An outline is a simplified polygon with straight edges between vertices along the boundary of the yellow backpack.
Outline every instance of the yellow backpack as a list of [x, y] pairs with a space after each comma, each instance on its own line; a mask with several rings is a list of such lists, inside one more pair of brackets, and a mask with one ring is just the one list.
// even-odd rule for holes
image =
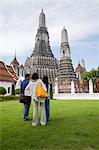
[[39, 83], [36, 90], [36, 95], [37, 97], [46, 98], [48, 97], [48, 95], [47, 91], [44, 90], [41, 83]]

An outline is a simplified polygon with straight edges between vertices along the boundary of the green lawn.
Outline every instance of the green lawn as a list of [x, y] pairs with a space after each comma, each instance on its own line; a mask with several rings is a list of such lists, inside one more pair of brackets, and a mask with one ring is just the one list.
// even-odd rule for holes
[[[18, 102], [19, 101], [14, 101], [0, 102], [0, 137], [1, 145], [0, 150], [53, 150], [99, 150], [99, 101], [56, 101], [52, 100], [51, 103], [51, 117], [50, 121], [47, 126], [42, 127], [39, 125], [36, 127], [32, 127], [31, 124], [32, 121], [23, 122], [22, 117], [23, 105]], [[32, 106], [31, 104], [30, 115], [31, 120], [32, 118]]]

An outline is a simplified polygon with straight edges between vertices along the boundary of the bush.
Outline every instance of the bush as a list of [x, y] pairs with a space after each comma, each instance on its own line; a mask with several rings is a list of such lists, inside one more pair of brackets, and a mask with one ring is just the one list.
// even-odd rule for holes
[[7, 93], [5, 88], [4, 87], [0, 87], [0, 94], [5, 95]]
[[20, 94], [20, 89], [16, 89], [15, 92], [15, 94]]
[[0, 95], [0, 101], [4, 101], [15, 100], [19, 100], [19, 98], [21, 97], [12, 95], [6, 96]]

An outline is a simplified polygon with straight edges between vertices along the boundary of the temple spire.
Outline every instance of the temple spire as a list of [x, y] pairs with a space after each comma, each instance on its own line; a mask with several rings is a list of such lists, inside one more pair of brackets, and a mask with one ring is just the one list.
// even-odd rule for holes
[[32, 53], [31, 57], [27, 58], [26, 62], [25, 63], [25, 74], [28, 73], [32, 74], [31, 75], [36, 72], [38, 73], [39, 77], [40, 78], [42, 79], [45, 74], [53, 84], [56, 76], [58, 66], [58, 62], [56, 58], [55, 58], [53, 54], [50, 46], [49, 35], [46, 25], [46, 21], [44, 11], [43, 13], [43, 9], [42, 7], [39, 17], [39, 28], [37, 29], [37, 33], [35, 39], [35, 46]]
[[80, 60], [78, 55], [78, 64], [80, 64]]
[[16, 59], [16, 47], [15, 50], [15, 54], [14, 58]]
[[42, 6], [41, 11], [43, 14], [43, 8]]
[[66, 31], [65, 27], [66, 26], [64, 26], [61, 32], [61, 59], [63, 57], [67, 58], [68, 56], [70, 59], [70, 49], [68, 39], [67, 29]]
[[64, 25], [61, 33], [61, 43], [66, 42], [68, 43], [68, 34], [66, 28], [65, 30], [65, 26]]
[[85, 62], [83, 58], [81, 61], [81, 64], [85, 71]]
[[43, 7], [41, 10], [41, 12], [39, 18], [39, 27], [46, 27], [46, 20], [45, 15], [43, 11]]
[[16, 48], [15, 50], [14, 58], [11, 63], [11, 64], [13, 67], [17, 66], [18, 67], [19, 66], [19, 62], [17, 61], [16, 54]]
[[60, 51], [61, 55], [60, 62], [58, 68], [58, 89], [59, 93], [70, 93], [71, 91], [71, 83], [75, 82], [76, 83], [77, 81], [76, 74], [75, 74], [71, 58], [70, 53], [70, 48], [68, 40], [68, 36], [67, 31], [64, 26], [61, 32], [61, 49]]

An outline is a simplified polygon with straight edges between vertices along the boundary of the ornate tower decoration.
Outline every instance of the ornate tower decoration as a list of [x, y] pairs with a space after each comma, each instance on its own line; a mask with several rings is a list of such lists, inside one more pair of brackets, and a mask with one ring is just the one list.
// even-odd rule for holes
[[19, 75], [19, 67], [18, 69], [19, 65], [19, 61], [18, 63], [16, 56], [16, 52], [15, 51], [15, 56], [11, 63], [11, 64], [13, 67], [17, 75]]
[[56, 76], [58, 66], [58, 62], [56, 58], [54, 56], [51, 50], [49, 39], [49, 35], [46, 25], [46, 20], [45, 15], [43, 11], [43, 8], [42, 10], [39, 17], [39, 28], [37, 29], [37, 33], [35, 39], [35, 46], [31, 56], [28, 58], [27, 59], [25, 63], [25, 73], [27, 73], [34, 74], [32, 73], [36, 72], [38, 73], [40, 78], [43, 78], [44, 75], [47, 75], [51, 81], [55, 81], [54, 80]]
[[85, 66], [85, 62], [83, 58], [81, 61], [81, 64], [79, 60], [78, 62], [78, 65], [75, 70], [76, 76], [80, 81], [82, 79], [82, 75], [86, 70]]
[[66, 27], [64, 27], [61, 33], [61, 58], [70, 58], [70, 49], [68, 41], [68, 37], [67, 30], [64, 28]]
[[71, 81], [72, 81], [76, 82], [77, 80], [76, 75], [74, 71], [71, 58], [70, 49], [69, 43], [68, 41], [68, 37], [67, 30], [64, 28], [66, 27], [64, 27], [61, 33], [61, 51], [60, 49], [61, 57], [60, 62], [58, 70], [58, 89], [59, 91], [57, 92], [62, 93], [70, 93], [71, 91]]
[[16, 73], [19, 77], [23, 77], [24, 75], [24, 66], [22, 64], [20, 65], [16, 57], [16, 53], [15, 51], [15, 56], [10, 65], [13, 66], [14, 69]]

